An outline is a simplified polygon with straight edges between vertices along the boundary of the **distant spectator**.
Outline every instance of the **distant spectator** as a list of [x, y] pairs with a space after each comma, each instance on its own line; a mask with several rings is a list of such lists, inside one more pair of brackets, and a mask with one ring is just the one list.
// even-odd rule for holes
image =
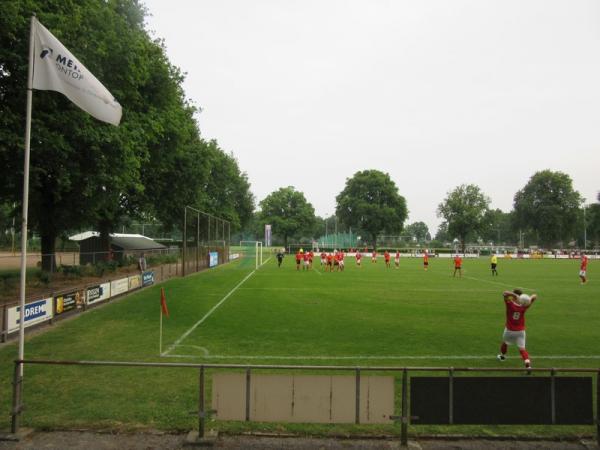
[[139, 259], [138, 264], [140, 271], [142, 272], [146, 271], [147, 267], [147, 264], [146, 259], [144, 253], [142, 253]]

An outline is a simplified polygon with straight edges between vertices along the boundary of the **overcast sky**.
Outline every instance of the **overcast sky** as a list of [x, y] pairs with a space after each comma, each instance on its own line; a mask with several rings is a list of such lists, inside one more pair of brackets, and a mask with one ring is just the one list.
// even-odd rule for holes
[[346, 179], [361, 169], [377, 169], [389, 173], [408, 203], [409, 222], [424, 221], [434, 234], [440, 221], [436, 216], [437, 206], [451, 189], [462, 183], [476, 183], [492, 199], [492, 207], [510, 211], [515, 192], [523, 187], [534, 172], [545, 169], [565, 171], [573, 178], [575, 188], [591, 203], [600, 189], [600, 2], [593, 0], [440, 0], [436, 1], [356, 0], [143, 0], [149, 10], [148, 29], [165, 41], [169, 60], [188, 74], [184, 85], [187, 97], [204, 110], [198, 117], [202, 136], [217, 139], [222, 148], [233, 153], [248, 176], [257, 202], [279, 187], [293, 185], [303, 193], [321, 217], [335, 212], [335, 197], [344, 187]]

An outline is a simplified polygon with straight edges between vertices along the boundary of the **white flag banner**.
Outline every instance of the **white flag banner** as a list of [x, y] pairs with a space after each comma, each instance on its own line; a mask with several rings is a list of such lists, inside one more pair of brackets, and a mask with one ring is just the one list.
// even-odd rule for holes
[[80, 62], [68, 49], [38, 21], [34, 19], [34, 65], [33, 88], [41, 90], [53, 90], [63, 94], [79, 107], [97, 119], [118, 126], [122, 115], [122, 110], [121, 106], [104, 86]]

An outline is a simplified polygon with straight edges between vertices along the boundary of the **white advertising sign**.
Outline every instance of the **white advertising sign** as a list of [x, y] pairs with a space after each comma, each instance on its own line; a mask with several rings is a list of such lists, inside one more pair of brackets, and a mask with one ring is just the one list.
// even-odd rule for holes
[[[29, 326], [51, 319], [53, 315], [53, 297], [48, 298], [32, 302], [25, 305], [25, 327]], [[18, 306], [7, 309], [7, 331], [10, 333], [18, 330], [20, 325], [20, 307]]]
[[129, 285], [129, 279], [127, 278], [123, 278], [121, 279], [112, 281], [111, 284], [111, 297], [113, 297], [120, 294], [128, 291]]

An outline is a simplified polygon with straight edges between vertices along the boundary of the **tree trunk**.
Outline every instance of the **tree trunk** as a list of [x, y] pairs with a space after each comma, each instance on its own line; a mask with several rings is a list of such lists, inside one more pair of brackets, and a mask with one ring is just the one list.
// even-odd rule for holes
[[466, 253], [466, 239], [465, 237], [461, 237], [460, 242], [463, 255], [464, 254]]
[[57, 235], [56, 231], [51, 227], [45, 227], [41, 232], [41, 243], [42, 263], [42, 267], [41, 267], [43, 271], [52, 273], [57, 270], [55, 255], [55, 243]]
[[99, 224], [99, 229], [100, 237], [99, 235], [101, 253], [95, 256], [95, 261], [108, 261], [113, 259], [110, 243], [110, 223], [107, 221], [101, 221]]

